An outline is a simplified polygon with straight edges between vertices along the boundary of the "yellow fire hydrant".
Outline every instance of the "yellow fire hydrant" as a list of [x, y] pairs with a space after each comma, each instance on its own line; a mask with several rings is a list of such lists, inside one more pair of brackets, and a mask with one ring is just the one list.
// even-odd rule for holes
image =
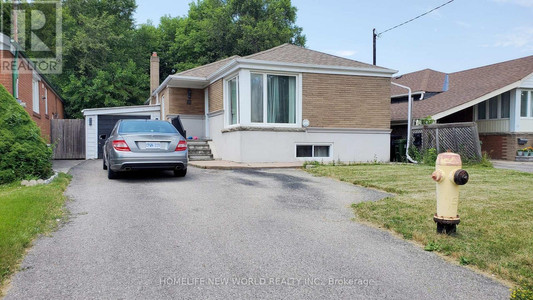
[[447, 152], [438, 155], [436, 162], [436, 169], [432, 174], [432, 179], [436, 181], [437, 207], [437, 211], [434, 216], [434, 220], [437, 224], [437, 233], [443, 233], [452, 234], [456, 232], [456, 227], [460, 222], [458, 210], [459, 186], [468, 183], [469, 175], [466, 170], [461, 169], [462, 165], [461, 156], [455, 153]]

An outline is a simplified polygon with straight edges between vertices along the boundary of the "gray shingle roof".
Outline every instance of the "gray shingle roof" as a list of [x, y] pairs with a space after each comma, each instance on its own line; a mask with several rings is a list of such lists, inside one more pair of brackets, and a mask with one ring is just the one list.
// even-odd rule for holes
[[389, 70], [381, 67], [320, 52], [289, 44], [282, 44], [282, 45], [260, 52], [248, 56], [242, 57], [236, 55], [205, 65], [174, 74], [178, 76], [203, 77], [208, 77], [223, 67], [231, 62], [231, 60], [240, 58], [245, 59], [257, 60], [288, 63], [314, 65], [333, 66], [342, 67], [363, 68], [373, 70]]
[[[448, 91], [440, 93], [430, 98], [419, 101], [414, 101], [413, 106], [413, 118], [422, 118], [435, 115], [476, 99], [523, 79], [533, 73], [533, 55], [517, 59], [476, 68], [453, 73], [449, 74], [449, 87]], [[391, 117], [393, 121], [407, 120], [407, 102], [391, 103]], [[398, 82], [394, 78], [392, 82]]]

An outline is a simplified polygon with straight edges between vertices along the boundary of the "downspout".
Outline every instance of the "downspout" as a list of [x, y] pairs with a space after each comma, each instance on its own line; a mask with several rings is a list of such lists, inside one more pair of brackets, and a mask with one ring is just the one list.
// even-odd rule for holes
[[15, 100], [19, 100], [18, 97], [18, 88], [17, 84], [18, 76], [18, 56], [19, 52], [18, 47], [16, 43], [13, 43], [14, 47], [15, 47], [14, 60], [14, 66], [13, 64], [14, 69], [12, 71], [12, 84], [13, 90], [12, 88], [13, 93], [13, 97], [17, 99]]
[[410, 141], [411, 137], [412, 114], [412, 101], [411, 90], [409, 87], [405, 86], [392, 82], [390, 83], [401, 88], [404, 88], [408, 90], [408, 120], [407, 139], [406, 156], [408, 160], [412, 163], [418, 163], [418, 162], [411, 158], [409, 154]]

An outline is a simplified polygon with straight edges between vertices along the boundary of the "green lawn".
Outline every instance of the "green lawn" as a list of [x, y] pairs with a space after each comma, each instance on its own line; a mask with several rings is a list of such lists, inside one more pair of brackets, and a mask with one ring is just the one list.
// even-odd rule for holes
[[356, 218], [397, 232], [405, 238], [422, 244], [426, 250], [438, 252], [464, 265], [470, 265], [506, 280], [518, 283], [524, 280], [533, 285], [533, 174], [476, 166], [465, 167], [470, 174], [470, 182], [460, 188], [459, 211], [461, 222], [458, 226], [458, 233], [454, 236], [438, 235], [432, 217], [436, 210], [435, 182], [429, 178], [435, 167], [403, 164], [384, 164], [380, 165], [318, 166], [307, 171], [318, 176], [329, 176], [340, 180], [393, 193], [396, 194], [380, 201], [362, 203], [353, 205]]
[[65, 202], [66, 198], [63, 194], [70, 180], [70, 175], [60, 174], [51, 184], [31, 187], [24, 187], [17, 183], [6, 185], [0, 185], [0, 288], [4, 284], [6, 279], [16, 270], [17, 265], [23, 257], [26, 248], [28, 248], [37, 235], [49, 232], [57, 226], [57, 219], [63, 218], [64, 214], [63, 206]]

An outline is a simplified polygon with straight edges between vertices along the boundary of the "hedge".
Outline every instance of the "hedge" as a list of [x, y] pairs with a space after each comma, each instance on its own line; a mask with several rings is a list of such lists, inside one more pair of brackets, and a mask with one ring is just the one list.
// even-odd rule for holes
[[52, 175], [52, 150], [41, 136], [40, 129], [24, 109], [8, 91], [0, 84], [0, 184], [10, 183], [17, 180], [30, 179], [45, 179]]

